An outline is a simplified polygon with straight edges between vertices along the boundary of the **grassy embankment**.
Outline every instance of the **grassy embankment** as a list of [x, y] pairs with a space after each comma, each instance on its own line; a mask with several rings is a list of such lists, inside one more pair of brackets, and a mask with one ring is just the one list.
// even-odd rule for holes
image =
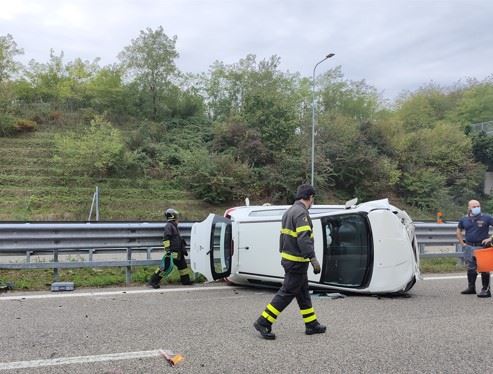
[[[0, 208], [0, 221], [83, 221], [87, 220], [95, 187], [99, 185], [100, 195], [100, 220], [117, 221], [151, 221], [162, 220], [162, 213], [165, 208], [172, 206], [183, 213], [182, 220], [199, 220], [204, 218], [208, 212], [223, 212], [225, 207], [214, 207], [196, 199], [190, 194], [180, 189], [170, 187], [164, 180], [146, 177], [126, 178], [111, 177], [100, 179], [83, 176], [62, 177], [53, 165], [54, 135], [73, 130], [75, 126], [59, 126], [52, 124], [42, 124], [36, 132], [21, 135], [14, 137], [0, 137], [0, 187], [1, 191]], [[122, 129], [128, 134], [131, 130]]]

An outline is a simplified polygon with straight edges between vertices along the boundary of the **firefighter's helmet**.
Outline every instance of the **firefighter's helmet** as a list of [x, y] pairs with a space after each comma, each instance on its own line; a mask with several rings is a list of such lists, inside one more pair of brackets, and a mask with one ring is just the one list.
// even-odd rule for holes
[[174, 221], [178, 220], [179, 212], [174, 209], [170, 208], [165, 211], [165, 217], [167, 221]]

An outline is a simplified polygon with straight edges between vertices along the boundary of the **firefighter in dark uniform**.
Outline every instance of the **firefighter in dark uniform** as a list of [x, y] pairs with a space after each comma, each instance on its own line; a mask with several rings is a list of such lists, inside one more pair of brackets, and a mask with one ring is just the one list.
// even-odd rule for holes
[[315, 312], [312, 306], [309, 290], [307, 271], [310, 263], [312, 264], [314, 273], [319, 274], [321, 270], [320, 265], [315, 255], [314, 249], [313, 226], [307, 210], [312, 206], [315, 192], [314, 188], [308, 184], [304, 184], [298, 187], [294, 204], [283, 214], [280, 241], [281, 263], [285, 271], [284, 281], [282, 286], [254, 324], [255, 329], [260, 332], [261, 336], [266, 339], [275, 339], [275, 334], [271, 331], [272, 325], [284, 309], [296, 298], [305, 326], [305, 333], [309, 335], [321, 333], [325, 333], [326, 327], [318, 322]]
[[152, 275], [148, 284], [154, 288], [160, 288], [160, 280], [171, 272], [173, 265], [177, 267], [180, 275], [181, 283], [184, 285], [188, 285], [192, 284], [190, 277], [190, 273], [185, 258], [187, 254], [185, 241], [181, 236], [178, 229], [178, 212], [171, 208], [166, 210], [165, 215], [167, 222], [164, 228], [163, 239], [164, 255], [160, 265]]

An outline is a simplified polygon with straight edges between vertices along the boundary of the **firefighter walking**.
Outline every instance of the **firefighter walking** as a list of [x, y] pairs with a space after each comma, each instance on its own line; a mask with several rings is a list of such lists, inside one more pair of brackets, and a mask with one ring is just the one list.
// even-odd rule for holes
[[276, 321], [281, 312], [296, 298], [305, 326], [306, 335], [325, 333], [327, 327], [319, 323], [310, 298], [307, 273], [310, 262], [316, 275], [321, 271], [320, 265], [315, 255], [314, 248], [313, 227], [308, 210], [313, 204], [315, 192], [314, 188], [308, 184], [298, 186], [294, 204], [284, 214], [282, 218], [282, 227], [280, 237], [281, 264], [285, 271], [284, 281], [282, 286], [254, 324], [255, 329], [266, 339], [275, 339], [275, 335], [272, 331], [272, 326]]
[[163, 239], [164, 254], [160, 266], [151, 276], [148, 284], [154, 288], [160, 288], [160, 282], [162, 278], [168, 275], [173, 270], [173, 266], [176, 265], [180, 275], [180, 280], [183, 285], [188, 285], [192, 284], [190, 277], [190, 271], [188, 268], [185, 258], [187, 254], [185, 240], [182, 238], [178, 229], [178, 212], [171, 208], [166, 210], [165, 215], [167, 222], [164, 228]]

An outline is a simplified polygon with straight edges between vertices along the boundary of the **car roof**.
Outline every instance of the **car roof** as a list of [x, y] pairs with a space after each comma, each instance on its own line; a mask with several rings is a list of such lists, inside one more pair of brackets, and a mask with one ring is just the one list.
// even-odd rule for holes
[[[292, 205], [266, 205], [241, 206], [229, 208], [225, 213], [224, 216], [233, 220], [249, 221], [252, 220], [277, 220], [281, 218], [283, 214]], [[327, 213], [344, 212], [368, 212], [375, 209], [386, 209], [394, 211], [399, 211], [399, 209], [389, 204], [388, 199], [384, 199], [380, 200], [370, 201], [355, 206], [347, 207], [344, 205], [313, 205], [309, 210], [311, 216], [319, 217], [320, 216]]]

